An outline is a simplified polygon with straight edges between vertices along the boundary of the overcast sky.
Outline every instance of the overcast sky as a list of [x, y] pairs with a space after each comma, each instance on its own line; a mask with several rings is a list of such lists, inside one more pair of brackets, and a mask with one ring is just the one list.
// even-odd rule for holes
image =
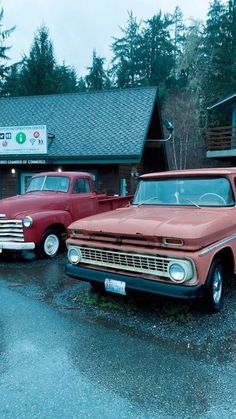
[[86, 73], [86, 67], [91, 65], [92, 53], [94, 47], [98, 55], [106, 58], [108, 63], [111, 56], [110, 46], [113, 36], [118, 37], [122, 35], [119, 27], [126, 27], [128, 11], [132, 10], [138, 20], [150, 18], [161, 9], [164, 12], [173, 12], [176, 6], [180, 6], [185, 18], [201, 19], [205, 20], [208, 9], [209, 0], [0, 0], [4, 13], [3, 29], [16, 25], [16, 29], [9, 39], [9, 43], [12, 47], [8, 54], [13, 62], [21, 59], [23, 53], [28, 55], [36, 29], [44, 23], [49, 29], [50, 37], [53, 42], [56, 59], [61, 64], [64, 60], [66, 65], [73, 66], [79, 75]]

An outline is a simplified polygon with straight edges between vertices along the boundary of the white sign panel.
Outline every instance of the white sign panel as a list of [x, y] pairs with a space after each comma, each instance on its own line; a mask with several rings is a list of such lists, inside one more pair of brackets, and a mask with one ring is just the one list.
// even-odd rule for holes
[[33, 126], [22, 126], [4, 127], [0, 127], [0, 155], [28, 155], [47, 154], [47, 132], [46, 125]]

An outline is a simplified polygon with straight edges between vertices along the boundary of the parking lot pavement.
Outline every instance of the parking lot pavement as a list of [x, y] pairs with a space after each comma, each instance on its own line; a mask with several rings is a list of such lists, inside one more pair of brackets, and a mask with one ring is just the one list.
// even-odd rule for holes
[[236, 376], [235, 367], [236, 333], [235, 325], [236, 299], [236, 281], [227, 289], [224, 309], [219, 313], [211, 316], [203, 314], [191, 303], [136, 294], [127, 297], [94, 293], [86, 283], [80, 283], [65, 276], [64, 268], [67, 255], [63, 254], [52, 260], [37, 260], [26, 254], [24, 258], [0, 258], [0, 293], [1, 297], [0, 314], [0, 353], [1, 359], [0, 390], [2, 395], [0, 403], [0, 418], [70, 418], [74, 417], [133, 418], [190, 418], [236, 418], [235, 380]]

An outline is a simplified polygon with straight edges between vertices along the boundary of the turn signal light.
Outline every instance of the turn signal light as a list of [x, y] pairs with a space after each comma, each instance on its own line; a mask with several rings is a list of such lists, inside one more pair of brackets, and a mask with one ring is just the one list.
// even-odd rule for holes
[[163, 244], [167, 246], [183, 246], [184, 243], [182, 239], [174, 238], [163, 238], [162, 241]]

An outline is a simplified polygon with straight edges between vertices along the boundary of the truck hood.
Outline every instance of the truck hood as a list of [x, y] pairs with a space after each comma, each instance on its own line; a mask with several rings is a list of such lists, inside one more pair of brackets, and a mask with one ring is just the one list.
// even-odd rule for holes
[[0, 211], [1, 217], [4, 213], [5, 217], [1, 219], [8, 219], [18, 217], [21, 213], [25, 214], [45, 209], [49, 210], [60, 209], [66, 209], [66, 205], [67, 206], [64, 193], [56, 192], [34, 192], [20, 195], [0, 200]]
[[196, 250], [232, 234], [236, 223], [235, 216], [235, 209], [231, 207], [229, 208], [214, 208], [178, 207], [130, 206], [132, 207], [118, 209], [114, 211], [86, 218], [73, 223], [70, 228], [101, 234], [111, 234], [118, 237], [137, 236], [140, 238], [142, 236], [151, 241], [160, 242], [163, 237], [179, 238], [183, 240], [184, 245], [181, 249], [192, 250]]

